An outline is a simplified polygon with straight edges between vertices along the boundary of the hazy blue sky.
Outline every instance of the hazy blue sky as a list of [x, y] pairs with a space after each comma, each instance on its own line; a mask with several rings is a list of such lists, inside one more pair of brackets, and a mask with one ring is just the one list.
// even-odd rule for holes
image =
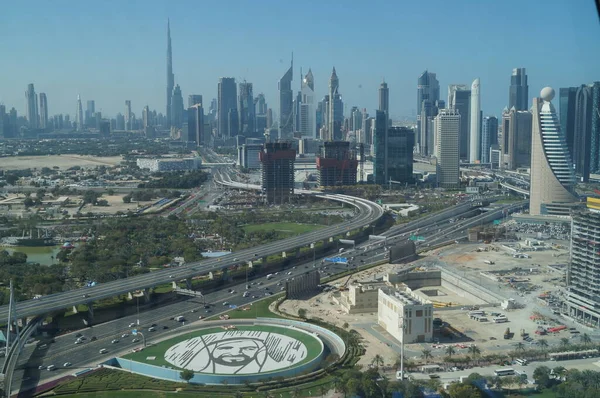
[[33, 82], [37, 92], [47, 92], [50, 114], [75, 113], [77, 93], [83, 100], [96, 99], [96, 109], [111, 117], [124, 110], [124, 100], [129, 99], [138, 118], [144, 105], [164, 113], [166, 78], [166, 20], [171, 19], [175, 81], [181, 85], [186, 105], [188, 94], [203, 94], [206, 103], [217, 95], [218, 77], [229, 76], [254, 83], [254, 94], [264, 92], [269, 106], [278, 112], [277, 82], [287, 68], [293, 50], [296, 77], [294, 87], [300, 88], [299, 70], [312, 67], [318, 99], [326, 94], [331, 67], [335, 65], [340, 81], [340, 90], [348, 110], [353, 104], [372, 112], [377, 107], [377, 86], [384, 77], [390, 88], [390, 110], [393, 117], [411, 115], [416, 106], [416, 78], [426, 69], [437, 73], [444, 100], [450, 83], [471, 83], [476, 76], [481, 78], [482, 108], [485, 114], [500, 114], [507, 101], [511, 70], [515, 67], [527, 67], [531, 97], [547, 84], [556, 88], [600, 80], [600, 28], [593, 0], [488, 0], [426, 1], [390, 0], [288, 1], [284, 0], [156, 1], [145, 0], [57, 1], [6, 1], [0, 13], [0, 102], [24, 113], [26, 85]]

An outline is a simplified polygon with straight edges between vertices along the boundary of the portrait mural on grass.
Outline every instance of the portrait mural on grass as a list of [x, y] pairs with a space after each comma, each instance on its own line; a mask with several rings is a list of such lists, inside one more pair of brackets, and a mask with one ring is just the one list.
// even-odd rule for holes
[[199, 373], [220, 374], [255, 374], [274, 371], [294, 366], [304, 360], [307, 356], [307, 349], [304, 343], [295, 338], [278, 333], [262, 331], [243, 331], [234, 330], [198, 336], [181, 342], [169, 348], [165, 354], [165, 360], [180, 368], [189, 369]]

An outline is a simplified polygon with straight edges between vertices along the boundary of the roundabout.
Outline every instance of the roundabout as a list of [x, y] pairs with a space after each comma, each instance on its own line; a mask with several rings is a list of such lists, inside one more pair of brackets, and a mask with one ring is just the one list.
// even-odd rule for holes
[[293, 377], [320, 369], [326, 357], [330, 354], [335, 354], [341, 357], [346, 349], [342, 339], [331, 331], [309, 323], [289, 320], [268, 318], [204, 322], [197, 326], [170, 338], [150, 345], [142, 349], [114, 359], [105, 364], [136, 373], [156, 378], [181, 381], [180, 374], [184, 369], [194, 372], [191, 383], [216, 384], [240, 384], [262, 380]]

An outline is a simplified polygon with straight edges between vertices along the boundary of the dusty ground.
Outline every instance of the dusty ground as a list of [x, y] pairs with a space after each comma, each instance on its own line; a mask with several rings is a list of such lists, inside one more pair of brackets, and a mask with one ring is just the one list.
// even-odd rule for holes
[[103, 165], [106, 166], [113, 166], [118, 164], [122, 161], [122, 157], [118, 156], [112, 157], [98, 157], [78, 155], [52, 155], [50, 156], [19, 156], [2, 158], [0, 165], [0, 170], [15, 170], [20, 169], [50, 167], [57, 166], [61, 169], [66, 169], [73, 166], [79, 166], [85, 168], [91, 168]]
[[[124, 195], [104, 195], [100, 198], [109, 201], [109, 206], [94, 206], [87, 204], [81, 209], [81, 213], [86, 214], [84, 213], [90, 212], [95, 213], [114, 214], [120, 211], [125, 213], [129, 210], [133, 211], [137, 210], [138, 206], [141, 207], [155, 202], [159, 199], [147, 202], [138, 202], [124, 203], [122, 199]], [[68, 209], [69, 213], [72, 214], [76, 213], [77, 208], [73, 207]], [[77, 200], [81, 197], [73, 197]]]

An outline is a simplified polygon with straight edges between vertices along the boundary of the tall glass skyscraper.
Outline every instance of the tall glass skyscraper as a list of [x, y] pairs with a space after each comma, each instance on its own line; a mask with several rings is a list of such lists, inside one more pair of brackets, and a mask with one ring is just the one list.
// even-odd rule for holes
[[29, 127], [33, 129], [38, 128], [38, 99], [33, 84], [28, 84], [27, 90], [25, 94], [26, 98], [26, 115]]
[[248, 137], [255, 135], [255, 111], [253, 93], [253, 87], [252, 83], [243, 82], [239, 84], [239, 126], [239, 133]]
[[292, 137], [294, 125], [294, 115], [293, 106], [294, 98], [292, 87], [291, 85], [293, 80], [293, 57], [292, 59], [290, 67], [285, 73], [279, 81], [280, 107], [279, 138], [282, 139], [288, 139]]
[[[218, 88], [218, 100], [217, 123], [217, 135], [221, 138], [229, 137], [229, 133], [230, 129], [229, 124], [229, 114], [231, 109], [236, 109], [236, 115], [237, 113], [237, 90], [236, 83], [234, 78], [223, 77], [219, 79]], [[237, 131], [237, 125], [235, 129]]]
[[508, 108], [512, 109], [514, 106], [517, 111], [528, 110], [528, 80], [525, 68], [515, 68], [512, 72], [511, 79], [511, 83], [509, 93], [509, 104]]
[[490, 149], [493, 145], [497, 145], [498, 141], [498, 119], [494, 116], [486, 116], [483, 120], [482, 125], [481, 148], [481, 163], [490, 163], [491, 160], [490, 155]]

